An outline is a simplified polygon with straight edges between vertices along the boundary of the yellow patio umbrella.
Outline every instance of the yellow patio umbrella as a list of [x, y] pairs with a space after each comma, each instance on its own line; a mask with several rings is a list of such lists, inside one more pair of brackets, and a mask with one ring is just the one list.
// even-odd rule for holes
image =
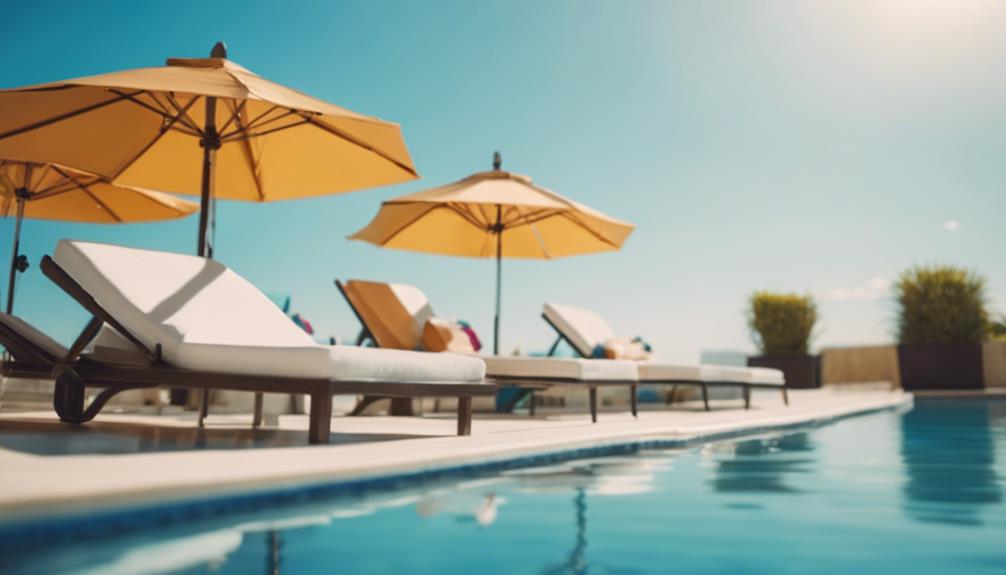
[[496, 259], [496, 306], [494, 326], [494, 354], [499, 351], [502, 258], [547, 259], [605, 251], [618, 250], [635, 227], [631, 224], [617, 220], [533, 183], [530, 177], [501, 170], [501, 158], [498, 152], [494, 156], [494, 170], [474, 174], [456, 182], [383, 202], [377, 215], [366, 227], [351, 235], [349, 239], [365, 241], [382, 247], [438, 254]]
[[124, 223], [171, 219], [184, 217], [198, 210], [198, 205], [167, 194], [113, 185], [93, 174], [56, 164], [47, 163], [43, 164], [13, 160], [0, 159], [0, 216], [16, 218], [6, 306], [6, 313], [11, 315], [13, 308], [16, 274], [27, 269], [27, 259], [19, 253], [22, 219], [27, 218], [97, 223]]
[[218, 42], [208, 59], [167, 59], [167, 66], [129, 70], [53, 83], [0, 91], [0, 157], [71, 165], [105, 177], [118, 184], [201, 196], [202, 207], [198, 243], [198, 255], [213, 257], [209, 234], [213, 198], [259, 201], [279, 200], [346, 192], [418, 178], [398, 125], [350, 111], [269, 81], [228, 60], [225, 46]]

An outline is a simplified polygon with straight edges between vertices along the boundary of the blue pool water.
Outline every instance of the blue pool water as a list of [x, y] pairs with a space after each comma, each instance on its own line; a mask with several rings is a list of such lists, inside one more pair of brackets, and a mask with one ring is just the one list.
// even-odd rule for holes
[[467, 477], [353, 498], [342, 497], [237, 514], [170, 522], [155, 528], [128, 531], [109, 537], [43, 539], [0, 548], [0, 573], [48, 573], [142, 574], [151, 573], [443, 573], [631, 574], [642, 573], [767, 573], [1006, 574], [1006, 400], [919, 400], [912, 411], [876, 413], [820, 427], [670, 450], [643, 450], [638, 453], [511, 470], [487, 477]]

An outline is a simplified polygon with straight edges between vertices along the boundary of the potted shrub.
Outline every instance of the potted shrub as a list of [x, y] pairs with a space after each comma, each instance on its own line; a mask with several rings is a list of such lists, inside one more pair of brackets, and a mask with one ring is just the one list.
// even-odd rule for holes
[[783, 294], [756, 291], [749, 299], [748, 322], [752, 339], [762, 355], [747, 358], [749, 366], [777, 368], [783, 370], [788, 388], [815, 388], [820, 386], [819, 369], [819, 358], [809, 353], [809, 347], [817, 317], [816, 305], [811, 295]]
[[906, 389], [980, 389], [984, 387], [982, 344], [990, 329], [984, 278], [973, 271], [951, 266], [917, 266], [902, 273], [894, 288], [898, 314], [897, 336], [899, 344], [898, 351], [902, 385]]

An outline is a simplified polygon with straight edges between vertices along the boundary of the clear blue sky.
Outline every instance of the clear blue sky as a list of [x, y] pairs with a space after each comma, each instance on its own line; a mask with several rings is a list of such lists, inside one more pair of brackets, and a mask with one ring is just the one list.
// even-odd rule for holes
[[[971, 266], [987, 275], [997, 309], [1006, 308], [1006, 147], [1006, 5], [997, 1], [878, 0], [872, 1], [505, 2], [18, 2], [4, 8], [0, 86], [17, 86], [162, 63], [168, 56], [203, 56], [217, 39], [227, 41], [232, 59], [264, 76], [340, 105], [400, 123], [423, 180], [405, 185], [317, 199], [269, 204], [220, 203], [216, 255], [263, 289], [292, 293], [294, 305], [324, 334], [352, 335], [358, 325], [332, 285], [332, 278], [368, 278], [417, 284], [429, 294], [438, 313], [470, 319], [487, 337], [491, 329], [493, 263], [385, 250], [343, 239], [368, 221], [382, 200], [489, 168], [492, 150], [502, 150], [505, 167], [639, 227], [621, 252], [553, 261], [505, 262], [504, 347], [545, 348], [552, 336], [538, 316], [544, 300], [588, 306], [607, 316], [621, 334], [646, 336], [664, 357], [695, 361], [700, 349], [749, 349], [744, 317], [745, 296], [755, 289], [808, 291], [821, 299], [820, 345], [890, 341], [894, 309], [885, 286], [904, 267], [923, 261]], [[39, 274], [36, 261], [63, 236], [188, 252], [195, 249], [196, 219], [170, 223], [111, 227], [28, 221], [24, 243], [34, 265], [21, 282], [18, 314], [67, 341], [86, 317]], [[0, 232], [8, 239], [13, 224], [6, 220]]]

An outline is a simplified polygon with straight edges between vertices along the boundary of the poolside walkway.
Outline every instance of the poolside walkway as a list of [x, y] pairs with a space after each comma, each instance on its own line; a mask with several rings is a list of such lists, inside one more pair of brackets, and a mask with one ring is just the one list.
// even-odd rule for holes
[[[737, 402], [716, 402], [711, 413], [694, 404], [642, 411], [638, 420], [623, 412], [601, 412], [599, 423], [593, 425], [584, 413], [544, 416], [476, 415], [472, 437], [456, 437], [453, 415], [417, 417], [338, 417], [333, 420], [333, 445], [306, 446], [307, 416], [282, 416], [278, 428], [249, 432], [247, 416], [217, 416], [210, 419], [206, 430], [195, 429], [194, 416], [103, 415], [80, 431], [60, 433], [65, 455], [53, 454], [51, 432], [63, 428], [50, 412], [0, 414], [0, 436], [20, 437], [20, 442], [0, 441], [0, 518], [51, 512], [84, 511], [92, 505], [212, 494], [220, 490], [248, 489], [396, 473], [505, 459], [528, 455], [657, 439], [684, 440], [735, 433], [758, 432], [911, 404], [912, 397], [899, 391], [823, 389], [791, 392], [791, 406], [786, 408], [777, 393], [755, 393], [751, 411], [737, 407]], [[174, 451], [156, 451], [161, 446]]]

